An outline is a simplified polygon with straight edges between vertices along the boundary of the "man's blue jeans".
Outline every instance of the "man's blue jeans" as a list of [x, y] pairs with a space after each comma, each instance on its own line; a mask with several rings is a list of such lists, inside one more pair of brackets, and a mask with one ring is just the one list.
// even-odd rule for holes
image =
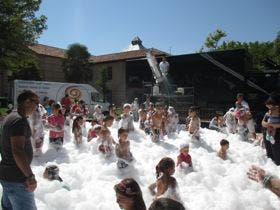
[[1, 180], [0, 181], [3, 189], [3, 193], [2, 197], [1, 204], [3, 210], [35, 210], [37, 209], [35, 203], [34, 194], [35, 193], [26, 191], [24, 183], [8, 182]]

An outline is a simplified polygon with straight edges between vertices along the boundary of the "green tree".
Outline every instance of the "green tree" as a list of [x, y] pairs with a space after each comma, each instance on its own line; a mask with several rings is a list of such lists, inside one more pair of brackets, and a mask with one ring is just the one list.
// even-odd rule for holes
[[107, 97], [107, 94], [109, 90], [107, 86], [107, 83], [109, 79], [108, 74], [108, 72], [106, 68], [103, 68], [100, 73], [101, 73], [100, 78], [95, 81], [95, 84], [102, 93], [103, 98], [103, 102], [105, 102]]
[[211, 51], [224, 50], [245, 49], [252, 57], [253, 68], [261, 70], [265, 69], [266, 67], [265, 60], [269, 59], [279, 64], [280, 60], [280, 33], [274, 41], [270, 42], [257, 42], [259, 41], [253, 42], [246, 42], [232, 41], [234, 40], [228, 41], [224, 41], [219, 45], [220, 40], [224, 37], [226, 37], [226, 32], [220, 31], [222, 30], [217, 29], [213, 34], [210, 33], [208, 37], [207, 37], [203, 47], [202, 46], [201, 51]]
[[211, 32], [206, 39], [206, 40], [204, 44], [206, 48], [208, 48], [209, 51], [217, 50], [218, 44], [219, 42], [222, 38], [227, 36], [226, 32], [223, 31], [219, 29], [218, 29], [212, 34]]
[[0, 68], [5, 71], [9, 70], [16, 74], [22, 69], [29, 68], [30, 64], [36, 62], [36, 59], [34, 59], [33, 52], [27, 47], [34, 44], [40, 35], [46, 27], [46, 17], [42, 15], [38, 17], [35, 16], [35, 12], [39, 10], [39, 7], [41, 3], [41, 0], [1, 0], [0, 3]]
[[90, 68], [89, 57], [90, 59], [90, 54], [88, 51], [86, 46], [76, 43], [75, 44], [71, 44], [66, 51], [66, 58], [63, 63], [63, 70], [65, 74], [65, 79], [70, 82], [81, 83], [86, 83], [92, 80], [92, 71]]
[[279, 64], [277, 65], [280, 65], [280, 31], [279, 31], [275, 40], [274, 39], [273, 48], [273, 52], [275, 61]]

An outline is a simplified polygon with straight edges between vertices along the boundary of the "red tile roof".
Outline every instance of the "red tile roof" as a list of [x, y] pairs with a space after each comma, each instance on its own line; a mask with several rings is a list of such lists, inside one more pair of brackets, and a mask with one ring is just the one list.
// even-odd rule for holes
[[109, 62], [121, 60], [127, 60], [141, 58], [146, 57], [146, 52], [150, 50], [151, 51], [153, 55], [158, 56], [162, 55], [166, 55], [168, 54], [164, 52], [153, 48], [149, 49], [146, 49], [131, 51], [122, 52], [110, 54], [97, 56], [91, 56], [90, 61], [97, 63]]
[[50, 56], [62, 58], [65, 58], [65, 51], [67, 50], [63, 49], [54, 47], [40, 44], [34, 44], [36, 45], [29, 46], [29, 48], [38, 54]]
[[[123, 60], [128, 60], [133, 59], [142, 58], [146, 56], [146, 52], [149, 50], [151, 51], [153, 55], [158, 56], [164, 55], [168, 55], [167, 53], [154, 48], [149, 48], [151, 49], [146, 49], [131, 51], [122, 52], [110, 54], [95, 56], [91, 56], [90, 58], [90, 62], [97, 63], [109, 62]], [[58, 48], [40, 44], [36, 44], [32, 46], [29, 46], [29, 48], [38, 54], [43, 55], [51, 56], [61, 58], [65, 58], [65, 49]]]

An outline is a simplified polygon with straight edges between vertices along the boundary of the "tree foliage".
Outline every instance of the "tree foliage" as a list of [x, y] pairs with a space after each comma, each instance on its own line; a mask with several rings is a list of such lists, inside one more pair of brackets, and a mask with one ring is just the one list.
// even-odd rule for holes
[[[253, 68], [261, 70], [268, 68], [267, 67], [268, 62], [275, 63], [274, 66], [280, 65], [280, 35], [277, 35], [276, 39], [273, 41], [261, 42], [255, 41], [257, 42], [249, 42], [229, 41], [225, 41], [221, 42], [222, 38], [226, 37], [226, 33], [218, 29], [212, 34], [210, 33], [208, 37], [207, 37], [203, 47], [201, 51], [211, 51], [224, 50], [245, 49], [252, 57]], [[220, 43], [222, 43], [220, 45], [217, 43]]]
[[65, 79], [70, 82], [81, 83], [86, 83], [92, 80], [92, 72], [90, 68], [89, 57], [90, 59], [90, 54], [88, 51], [86, 46], [76, 43], [71, 45], [70, 45], [66, 51], [66, 58], [63, 63], [63, 70], [65, 74]]
[[105, 102], [107, 97], [107, 92], [108, 94], [109, 88], [107, 86], [107, 82], [109, 81], [108, 72], [109, 71], [105, 68], [104, 67], [101, 71], [100, 79], [98, 79], [95, 81], [95, 85], [101, 90], [103, 98], [103, 102]]
[[25, 68], [30, 68], [30, 64], [36, 62], [35, 58], [32, 51], [27, 47], [34, 44], [40, 35], [46, 27], [46, 17], [43, 15], [36, 17], [35, 12], [39, 10], [39, 7], [41, 3], [41, 0], [1, 0], [0, 3], [0, 67], [5, 70], [10, 70], [16, 74], [21, 70]]
[[217, 29], [214, 33], [210, 33], [206, 39], [205, 43], [204, 43], [206, 48], [207, 47], [210, 51], [215, 50], [217, 49], [218, 45], [219, 42], [222, 38], [227, 36], [226, 32], [223, 31], [219, 29]]

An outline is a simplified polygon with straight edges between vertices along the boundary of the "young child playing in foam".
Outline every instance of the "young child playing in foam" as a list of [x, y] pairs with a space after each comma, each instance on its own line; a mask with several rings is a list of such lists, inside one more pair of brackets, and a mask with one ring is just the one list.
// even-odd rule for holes
[[233, 107], [231, 108], [225, 113], [224, 118], [226, 126], [226, 129], [228, 134], [232, 133], [232, 134], [236, 133], [237, 128], [237, 124], [235, 116], [234, 108]]
[[37, 157], [38, 156], [42, 155], [42, 150], [44, 139], [44, 125], [43, 127], [44, 122], [43, 118], [45, 118], [47, 114], [47, 113], [44, 107], [40, 104], [39, 103], [36, 109], [28, 119], [29, 119], [31, 131], [32, 131], [32, 136], [31, 141], [33, 149], [33, 155]]
[[163, 110], [164, 112], [163, 105], [159, 103], [156, 103], [156, 107], [155, 111], [151, 114], [148, 120], [149, 120], [151, 128], [151, 134], [150, 132], [151, 138], [151, 140], [154, 142], [158, 142], [160, 139], [160, 135], [162, 131], [162, 127], [164, 124], [164, 117]]
[[60, 105], [58, 104], [53, 104], [52, 107], [52, 114], [47, 118], [47, 122], [46, 126], [49, 130], [49, 141], [51, 146], [58, 150], [62, 148], [64, 137], [64, 121], [65, 121], [64, 117], [61, 112]]
[[97, 120], [98, 124], [102, 125], [104, 117], [103, 113], [102, 112], [102, 107], [99, 105], [97, 105], [94, 107], [93, 120]]
[[142, 130], [146, 129], [145, 128], [145, 122], [147, 118], [147, 113], [145, 109], [145, 105], [143, 103], [140, 107], [139, 112], [138, 110], [139, 118], [139, 128]]
[[91, 127], [88, 131], [88, 135], [87, 136], [88, 142], [92, 140], [92, 139], [97, 137], [96, 131], [95, 129], [98, 124], [98, 122], [95, 118], [94, 121], [93, 119], [91, 123]]
[[62, 183], [62, 188], [66, 189], [66, 190], [70, 191], [70, 187], [67, 184], [63, 183], [63, 181], [61, 177], [59, 175], [59, 168], [55, 165], [50, 165], [46, 167], [44, 172], [43, 174], [43, 178], [47, 179], [48, 181], [52, 181], [56, 180]]
[[82, 136], [83, 138], [82, 132], [82, 128], [84, 121], [83, 122], [83, 118], [82, 116], [78, 116], [74, 119], [72, 128], [72, 132], [74, 135], [74, 140], [77, 145], [82, 143]]
[[149, 186], [150, 191], [156, 198], [161, 197], [165, 197], [180, 201], [180, 197], [177, 191], [178, 185], [176, 180], [172, 175], [174, 174], [175, 170], [175, 163], [172, 158], [166, 157], [162, 159], [161, 159], [159, 163], [157, 164], [156, 169], [156, 173], [157, 181]]
[[134, 126], [133, 121], [134, 121], [133, 117], [131, 113], [131, 105], [127, 103], [123, 105], [123, 114], [121, 115], [120, 128], [124, 128], [125, 129], [129, 132], [134, 131]]
[[192, 167], [192, 159], [190, 155], [189, 154], [189, 144], [187, 143], [183, 144], [181, 144], [180, 147], [180, 153], [177, 157], [177, 165], [175, 166], [179, 166], [181, 168], [185, 168], [185, 169], [189, 167]]
[[166, 128], [167, 134], [171, 134], [176, 132], [179, 121], [179, 117], [174, 108], [175, 107], [169, 106], [168, 109], [167, 120], [166, 124]]
[[218, 156], [224, 160], [226, 159], [227, 151], [229, 148], [229, 142], [227, 140], [223, 139], [220, 141], [220, 146], [221, 146], [220, 150], [218, 152]]
[[125, 129], [121, 128], [118, 131], [119, 142], [120, 143], [116, 144], [115, 151], [116, 156], [119, 158], [117, 162], [117, 167], [120, 169], [126, 168], [129, 164], [127, 164], [133, 160], [132, 152], [131, 154], [130, 149], [130, 142], [128, 139], [128, 133]]
[[191, 106], [193, 107], [190, 107], [188, 112], [188, 116], [186, 120], [186, 128], [187, 130], [190, 134], [193, 140], [194, 139], [199, 140], [199, 131], [201, 124], [200, 119], [198, 115], [198, 107]]
[[114, 119], [112, 116], [106, 116], [103, 121], [103, 125], [99, 133], [99, 137], [101, 141], [101, 143], [98, 148], [98, 150], [104, 154], [106, 155], [104, 156], [109, 156], [112, 154], [113, 148], [113, 144], [117, 144], [116, 143], [111, 135], [111, 133], [109, 129], [109, 127], [111, 127], [113, 123]]

